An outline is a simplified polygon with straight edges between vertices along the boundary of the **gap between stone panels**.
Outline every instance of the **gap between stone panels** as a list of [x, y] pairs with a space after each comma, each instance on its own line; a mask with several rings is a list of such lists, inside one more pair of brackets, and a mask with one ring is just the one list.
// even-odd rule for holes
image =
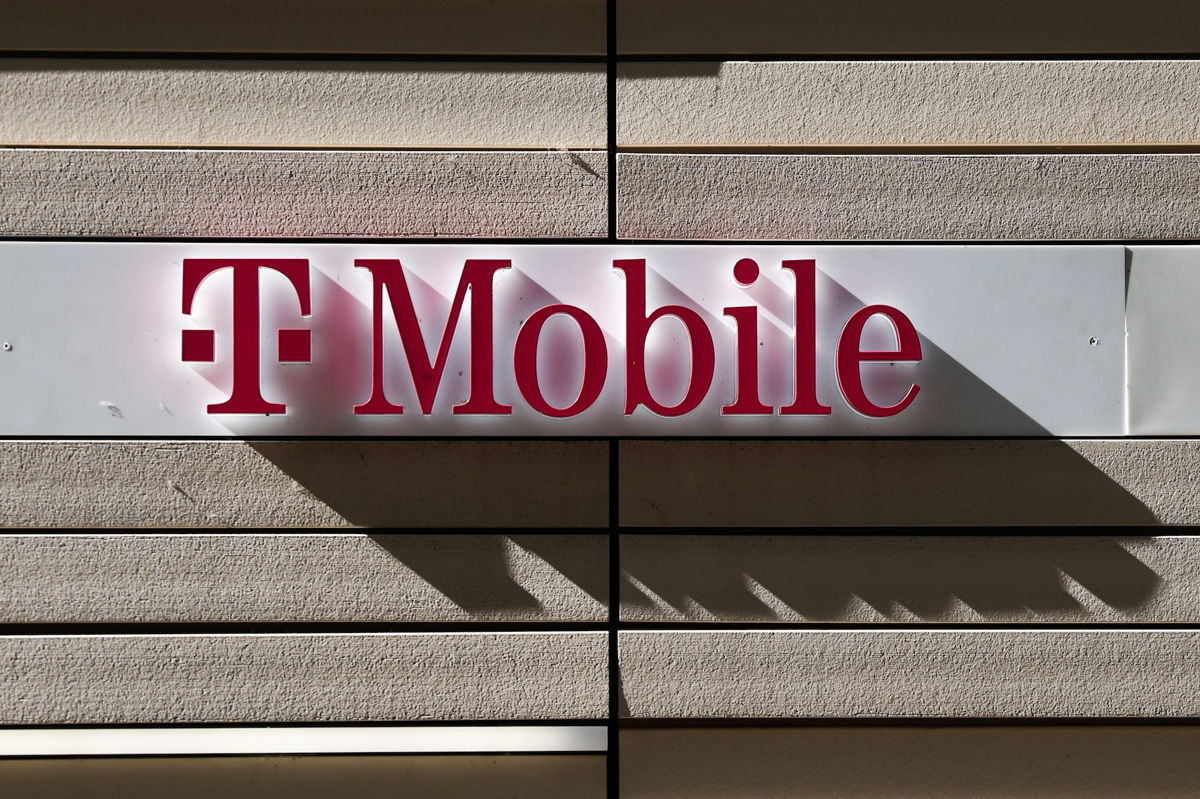
[[[608, 658], [608, 747], [606, 755], [606, 794], [609, 799], [618, 799], [620, 792], [619, 724], [620, 716], [620, 681], [618, 637], [620, 617], [619, 595], [620, 582], [619, 489], [619, 440], [614, 438], [608, 444], [608, 537], [609, 577]], [[608, 242], [617, 242], [617, 204], [618, 192], [617, 167], [617, 57], [617, 0], [605, 0], [606, 83], [607, 215]]]

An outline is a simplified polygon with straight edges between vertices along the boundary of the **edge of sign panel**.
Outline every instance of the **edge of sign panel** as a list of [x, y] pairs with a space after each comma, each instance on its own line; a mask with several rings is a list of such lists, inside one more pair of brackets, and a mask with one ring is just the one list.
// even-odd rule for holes
[[0, 435], [8, 437], [610, 437], [1076, 437], [1125, 435], [1125, 249], [1118, 245], [517, 244], [497, 242], [463, 244], [1, 242], [0, 275], [10, 290], [0, 296]]

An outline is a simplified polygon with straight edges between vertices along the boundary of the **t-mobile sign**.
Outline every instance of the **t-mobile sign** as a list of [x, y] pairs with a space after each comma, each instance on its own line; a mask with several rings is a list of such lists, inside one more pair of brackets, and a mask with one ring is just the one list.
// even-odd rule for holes
[[1104, 246], [514, 245], [495, 242], [465, 245], [243, 244], [0, 243], [0, 323], [1, 435], [461, 436], [698, 436], [1120, 435], [1124, 433], [1124, 255], [1121, 246]]

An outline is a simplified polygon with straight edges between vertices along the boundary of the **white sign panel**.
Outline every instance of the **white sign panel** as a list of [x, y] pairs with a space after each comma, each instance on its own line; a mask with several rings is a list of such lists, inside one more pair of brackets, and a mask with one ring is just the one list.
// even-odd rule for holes
[[500, 243], [458, 244], [38, 243], [0, 243], [0, 435], [10, 436], [1059, 436], [1124, 434], [1124, 254], [1120, 246], [515, 245]]
[[1173, 435], [1193, 433], [1200, 428], [1200, 370], [1195, 367], [1197, 349], [1200, 344], [1200, 316], [1195, 309], [1200, 293], [1200, 249], [1193, 246], [1139, 246], [1129, 248], [1130, 264], [1127, 297], [1128, 408], [1129, 432], [1134, 435]]

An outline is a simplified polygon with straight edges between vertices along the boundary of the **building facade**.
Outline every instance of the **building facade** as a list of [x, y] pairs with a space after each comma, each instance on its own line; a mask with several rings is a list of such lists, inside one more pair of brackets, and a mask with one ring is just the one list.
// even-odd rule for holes
[[[6, 796], [620, 796], [640, 799], [820, 797], [1183, 797], [1197, 794], [1200, 613], [1200, 413], [1194, 297], [1200, 296], [1199, 8], [1179, 0], [1006, 2], [743, 0], [279, 0], [176, 2], [46, 0], [8, 13], [0, 34], [0, 313], [0, 522], [0, 749], [0, 783]], [[500, 397], [535, 409], [484, 423], [449, 413], [408, 434], [345, 414], [345, 428], [285, 419], [216, 428], [190, 393], [154, 383], [156, 347], [197, 363], [198, 390], [229, 394], [227, 331], [189, 329], [188, 261], [269, 254], [274, 259], [454, 259], [562, 253], [536, 294], [541, 306], [605, 292], [572, 258], [719, 261], [763, 315], [760, 330], [801, 349], [801, 258], [877, 267], [879, 276], [831, 304], [820, 282], [813, 313], [861, 307], [907, 311], [915, 321], [913, 358], [894, 314], [888, 362], [925, 360], [924, 407], [872, 415], [833, 371], [819, 378], [806, 427], [775, 424], [806, 370], [843, 357], [816, 340], [811, 364], [798, 354], [759, 428], [614, 412], [612, 425], [538, 426], [565, 403], [540, 392], [537, 331], [524, 383], [518, 353]], [[259, 357], [313, 362], [304, 379], [267, 386], [308, 413], [368, 371], [383, 289], [347, 290], [340, 273], [316, 271], [280, 313], [313, 317], [277, 340], [254, 328], [254, 381]], [[745, 365], [760, 336], [697, 290], [658, 285], [657, 303], [683, 302]], [[794, 265], [795, 319], [751, 287], [777, 259]], [[422, 291], [451, 309], [458, 272], [447, 285], [404, 283], [426, 326]], [[166, 293], [124, 291], [124, 268], [176, 281]], [[477, 376], [450, 334], [449, 394]], [[497, 301], [497, 318], [520, 341], [533, 309]], [[325, 307], [365, 319], [360, 332], [316, 331]], [[170, 336], [140, 324], [149, 307], [169, 310]], [[906, 295], [888, 284], [943, 257]], [[604, 317], [594, 339], [622, 364]]]

